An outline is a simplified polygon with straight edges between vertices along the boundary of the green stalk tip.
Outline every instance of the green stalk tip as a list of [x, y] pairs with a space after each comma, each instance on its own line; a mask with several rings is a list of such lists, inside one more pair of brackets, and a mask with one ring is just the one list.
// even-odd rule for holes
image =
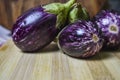
[[69, 0], [66, 4], [65, 2], [65, 7], [71, 8], [70, 7], [77, 1], [75, 0]]

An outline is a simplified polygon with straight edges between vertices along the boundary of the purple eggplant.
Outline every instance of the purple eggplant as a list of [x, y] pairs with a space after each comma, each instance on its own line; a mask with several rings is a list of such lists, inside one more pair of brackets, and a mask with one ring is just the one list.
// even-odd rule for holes
[[102, 40], [101, 35], [98, 29], [96, 28], [95, 28], [94, 24], [90, 21], [83, 21], [79, 20], [79, 21], [73, 23], [67, 26], [59, 33], [58, 40], [58, 44], [61, 50], [66, 54], [73, 57], [82, 58], [87, 58], [92, 56], [96, 54], [101, 49], [103, 42], [103, 38]]
[[64, 4], [58, 3], [53, 3], [43, 6], [33, 7], [35, 8], [29, 9], [29, 10], [25, 12], [19, 17], [18, 18], [13, 26], [12, 32], [12, 36], [13, 40], [17, 47], [21, 49], [23, 51], [31, 52], [36, 51], [43, 48], [47, 45], [54, 40], [60, 30], [61, 29], [62, 29], [66, 21], [67, 16], [70, 6], [72, 6], [74, 4], [75, 0], [70, 0], [70, 1]]
[[118, 14], [118, 12], [111, 10], [103, 10], [97, 14], [94, 19], [95, 24], [98, 26], [102, 33], [102, 36], [104, 40], [104, 48], [118, 48], [118, 47], [120, 44], [120, 14]]

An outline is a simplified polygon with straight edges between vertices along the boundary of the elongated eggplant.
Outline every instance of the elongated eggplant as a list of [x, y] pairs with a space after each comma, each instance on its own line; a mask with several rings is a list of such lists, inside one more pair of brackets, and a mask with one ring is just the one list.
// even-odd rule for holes
[[18, 18], [13, 26], [12, 35], [13, 40], [17, 47], [21, 49], [22, 51], [26, 51], [30, 52], [35, 51], [44, 47], [54, 40], [58, 33], [63, 27], [66, 21], [67, 15], [70, 8], [70, 6], [72, 6], [75, 2], [75, 0], [70, 0], [70, 1], [64, 4], [58, 3], [53, 3], [43, 6], [41, 6], [35, 7], [25, 12], [19, 17]]
[[66, 54], [73, 57], [82, 58], [87, 58], [92, 56], [96, 54], [101, 48], [103, 43], [103, 39], [101, 37], [99, 30], [96, 28], [95, 28], [94, 24], [90, 21], [83, 21], [79, 20], [79, 21], [73, 23], [67, 26], [59, 33], [58, 40], [58, 44], [61, 50]]

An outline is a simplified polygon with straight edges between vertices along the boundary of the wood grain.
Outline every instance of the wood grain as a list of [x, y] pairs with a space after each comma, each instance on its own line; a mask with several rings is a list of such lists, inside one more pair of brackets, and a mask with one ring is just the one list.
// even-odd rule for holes
[[[46, 4], [54, 2], [62, 2], [62, 3], [67, 1], [69, 0], [0, 0], [0, 24], [4, 26], [9, 29], [12, 29], [12, 26], [18, 16], [20, 16], [22, 13], [31, 8], [39, 5]], [[101, 8], [105, 2], [107, 0], [79, 0], [77, 1], [82, 3], [81, 4], [85, 7], [86, 7], [89, 12], [91, 16], [95, 15]]]
[[51, 44], [47, 47], [39, 52], [33, 53], [24, 53], [19, 50], [14, 44], [12, 41], [10, 41], [0, 48], [0, 80], [119, 80], [120, 78], [120, 68], [119, 70], [120, 64], [120, 51], [102, 51], [98, 54], [91, 58], [87, 59], [78, 59], [70, 57], [64, 54], [57, 48], [56, 44]]

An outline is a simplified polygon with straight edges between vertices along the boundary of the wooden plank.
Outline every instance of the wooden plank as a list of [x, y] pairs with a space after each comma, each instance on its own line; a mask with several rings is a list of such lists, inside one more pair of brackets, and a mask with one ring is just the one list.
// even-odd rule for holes
[[42, 51], [34, 53], [24, 53], [19, 50], [14, 44], [12, 41], [10, 41], [0, 48], [0, 80], [119, 80], [120, 78], [120, 68], [119, 70], [120, 62], [120, 52], [118, 51], [102, 51], [98, 54], [91, 58], [87, 59], [78, 59], [70, 57], [64, 54], [57, 48], [56, 44], [52, 44], [42, 50]]

